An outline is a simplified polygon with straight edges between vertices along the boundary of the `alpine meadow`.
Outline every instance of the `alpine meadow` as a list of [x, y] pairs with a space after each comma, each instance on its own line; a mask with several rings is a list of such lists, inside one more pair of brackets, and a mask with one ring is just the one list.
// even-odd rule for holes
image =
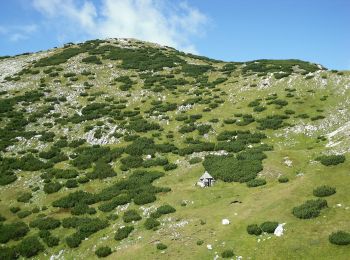
[[345, 260], [350, 258], [350, 71], [331, 70], [319, 64], [300, 60], [258, 60], [243, 62], [226, 62], [179, 51], [173, 48], [130, 38], [109, 38], [104, 40], [91, 40], [76, 44], [72, 43], [45, 51], [0, 57], [0, 259], [203, 259], [330, 259]]

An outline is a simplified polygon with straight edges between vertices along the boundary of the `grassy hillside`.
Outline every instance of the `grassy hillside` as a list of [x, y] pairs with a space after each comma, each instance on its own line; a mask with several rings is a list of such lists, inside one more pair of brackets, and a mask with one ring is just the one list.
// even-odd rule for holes
[[[350, 124], [350, 71], [331, 71], [319, 65], [298, 60], [260, 60], [241, 63], [220, 61], [181, 52], [171, 48], [130, 39], [110, 39], [104, 41], [96, 40], [41, 52], [0, 58], [0, 259], [32, 258], [39, 259], [90, 259], [105, 256], [109, 259], [215, 259], [226, 257], [237, 259], [348, 259], [350, 248], [349, 134]], [[216, 180], [214, 187], [204, 188], [194, 185], [206, 169]], [[278, 224], [284, 229], [281, 237], [273, 234]], [[223, 219], [228, 219], [230, 224], [222, 225]]]

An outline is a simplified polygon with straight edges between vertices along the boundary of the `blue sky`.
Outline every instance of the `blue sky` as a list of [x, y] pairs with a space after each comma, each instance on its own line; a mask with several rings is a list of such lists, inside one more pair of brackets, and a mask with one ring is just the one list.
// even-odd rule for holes
[[266, 58], [279, 59], [297, 58], [319, 63], [331, 69], [350, 69], [350, 0], [344, 0], [190, 0], [185, 1], [147, 0], [14, 0], [0, 2], [0, 55], [10, 55], [47, 49], [69, 42], [77, 42], [96, 38], [119, 37], [131, 37], [171, 46], [186, 51], [193, 52], [213, 58], [229, 61], [242, 61]]

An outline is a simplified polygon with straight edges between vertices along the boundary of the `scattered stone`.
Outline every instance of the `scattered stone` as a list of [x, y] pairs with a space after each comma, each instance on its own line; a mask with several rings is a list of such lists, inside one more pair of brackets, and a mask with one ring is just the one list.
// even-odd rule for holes
[[230, 224], [230, 221], [227, 219], [223, 219], [222, 221], [222, 225], [226, 225]]
[[278, 224], [278, 225], [274, 232], [274, 235], [278, 237], [282, 236], [284, 231], [284, 228], [283, 228], [286, 223], [281, 223], [283, 224]]

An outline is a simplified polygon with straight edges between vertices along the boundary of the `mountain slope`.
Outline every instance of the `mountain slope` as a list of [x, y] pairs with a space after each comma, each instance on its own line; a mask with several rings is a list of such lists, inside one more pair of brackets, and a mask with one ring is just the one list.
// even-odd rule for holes
[[[319, 65], [298, 60], [260, 60], [241, 63], [219, 61], [178, 51], [172, 48], [130, 39], [92, 40], [81, 44], [67, 44], [63, 47], [37, 53], [0, 58], [0, 147], [1, 151], [0, 172], [0, 215], [4, 218], [0, 227], [0, 258], [19, 256], [45, 259], [54, 255], [67, 259], [94, 259], [96, 249], [105, 246], [111, 247], [110, 259], [186, 259], [212, 259], [231, 249], [238, 259], [346, 259], [350, 252], [350, 245], [341, 246], [330, 243], [328, 235], [339, 230], [349, 232], [349, 212], [350, 208], [348, 158], [350, 139], [348, 133], [350, 119], [349, 106], [350, 72], [330, 71]], [[247, 225], [259, 224], [267, 221], [283, 224], [283, 236], [266, 233], [255, 236], [247, 233]], [[206, 169], [216, 180], [214, 187], [202, 188], [194, 185]], [[336, 192], [299, 208], [306, 200], [316, 200], [314, 189], [327, 184], [328, 189], [320, 188], [321, 193], [335, 188]], [[222, 219], [229, 219], [230, 225], [222, 225]], [[167, 245], [167, 249], [162, 249], [159, 243]]]

